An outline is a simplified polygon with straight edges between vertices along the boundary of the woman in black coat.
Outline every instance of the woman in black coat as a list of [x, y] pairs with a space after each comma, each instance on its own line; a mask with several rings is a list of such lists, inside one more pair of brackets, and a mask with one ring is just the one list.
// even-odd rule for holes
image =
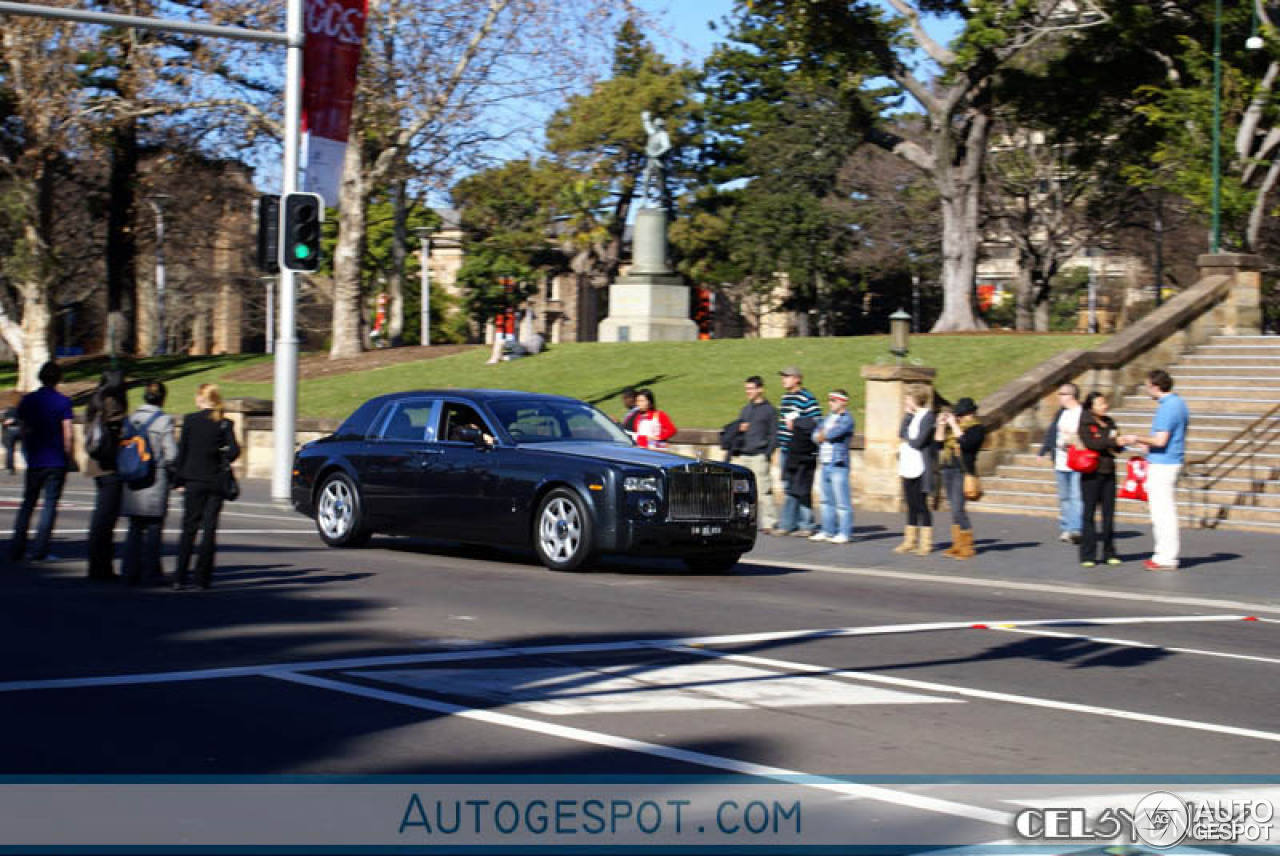
[[[1115, 422], [1108, 414], [1109, 404], [1102, 392], [1090, 392], [1084, 401], [1078, 436], [1083, 447], [1099, 453], [1099, 465], [1095, 471], [1081, 474], [1081, 486], [1083, 513], [1083, 528], [1080, 549], [1080, 560], [1083, 567], [1091, 568], [1097, 565], [1097, 540], [1102, 541], [1102, 560], [1109, 565], [1121, 565], [1114, 546], [1114, 518], [1116, 498], [1115, 452], [1124, 450], [1118, 441], [1119, 432]], [[1101, 509], [1101, 530], [1099, 539], [1095, 519], [1097, 509]]]
[[224, 406], [218, 387], [213, 384], [201, 384], [196, 396], [196, 405], [201, 409], [184, 417], [175, 469], [177, 483], [185, 492], [183, 518], [174, 586], [177, 591], [187, 586], [188, 570], [197, 532], [202, 530], [195, 571], [197, 584], [202, 590], [210, 587], [213, 574], [217, 525], [224, 497], [221, 492], [220, 477], [222, 470], [238, 457], [239, 451], [232, 424], [224, 418]]

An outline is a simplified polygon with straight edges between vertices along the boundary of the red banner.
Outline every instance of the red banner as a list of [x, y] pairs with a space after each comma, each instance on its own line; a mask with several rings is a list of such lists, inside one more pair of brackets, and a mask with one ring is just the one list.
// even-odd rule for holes
[[309, 133], [306, 188], [322, 195], [329, 206], [336, 205], [344, 152], [349, 130], [369, 0], [306, 0], [305, 9], [306, 38], [303, 67], [303, 130]]

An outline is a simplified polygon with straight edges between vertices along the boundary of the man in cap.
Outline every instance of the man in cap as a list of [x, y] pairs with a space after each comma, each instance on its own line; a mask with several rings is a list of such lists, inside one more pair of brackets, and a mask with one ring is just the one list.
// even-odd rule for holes
[[[796, 366], [788, 366], [779, 372], [784, 391], [779, 407], [778, 446], [782, 451], [782, 461], [784, 488], [787, 494], [777, 533], [809, 537], [817, 533], [812, 507], [812, 477], [816, 455], [816, 447], [812, 440], [812, 433], [823, 417], [817, 399], [804, 387], [802, 371]], [[807, 468], [809, 490], [806, 496], [802, 482]], [[795, 491], [789, 473], [795, 476]]]

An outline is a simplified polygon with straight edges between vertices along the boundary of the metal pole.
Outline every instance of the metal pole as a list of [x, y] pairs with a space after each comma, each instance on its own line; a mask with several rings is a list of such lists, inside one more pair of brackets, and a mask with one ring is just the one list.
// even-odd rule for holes
[[274, 327], [274, 305], [276, 278], [272, 276], [262, 277], [265, 287], [266, 309], [265, 340], [266, 353], [270, 354], [274, 353], [275, 332]]
[[0, 14], [4, 13], [117, 27], [130, 27], [165, 31], [284, 45], [288, 43], [288, 35], [274, 32], [144, 17], [80, 10], [5, 0], [0, 0]]
[[[294, 271], [283, 269], [279, 272], [280, 286], [279, 334], [276, 340], [273, 415], [273, 453], [271, 499], [284, 502], [290, 498], [292, 462], [295, 451], [295, 429], [297, 398], [298, 341], [296, 327], [296, 285]], [[297, 192], [298, 181], [301, 111], [301, 86], [304, 37], [303, 0], [287, 0], [287, 31], [288, 41], [285, 90], [284, 141], [282, 177], [282, 194]]]
[[421, 333], [420, 338], [422, 346], [430, 346], [430, 263], [431, 241], [430, 235], [422, 235], [421, 295]]
[[1220, 251], [1221, 233], [1221, 100], [1222, 79], [1221, 56], [1222, 22], [1222, 0], [1215, 0], [1213, 64], [1214, 89], [1213, 96], [1212, 163], [1212, 210], [1210, 244], [1210, 254], [1216, 254]]
[[1097, 260], [1089, 250], [1090, 259], [1088, 289], [1088, 315], [1087, 328], [1089, 333], [1093, 334], [1098, 332], [1097, 317], [1096, 311], [1097, 307]]
[[164, 252], [164, 222], [162, 202], [169, 197], [156, 195], [147, 200], [154, 210], [156, 221], [155, 280], [156, 340], [153, 347], [153, 354], [159, 356], [167, 353], [166, 315], [166, 262]]

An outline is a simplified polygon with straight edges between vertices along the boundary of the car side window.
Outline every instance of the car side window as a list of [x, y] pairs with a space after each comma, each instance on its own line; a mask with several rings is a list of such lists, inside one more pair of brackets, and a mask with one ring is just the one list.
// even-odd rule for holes
[[[442, 407], [439, 428], [437, 435], [440, 440], [446, 442], [465, 442], [459, 434], [462, 428], [474, 428], [480, 430], [485, 437], [491, 438], [493, 435], [484, 418], [471, 406], [456, 402], [445, 402]], [[491, 439], [486, 442], [492, 443]]]
[[561, 438], [564, 434], [559, 422], [553, 415], [538, 408], [522, 408], [517, 411], [515, 419], [507, 426], [510, 434], [519, 441], [547, 441]]
[[398, 402], [382, 432], [382, 440], [388, 440], [421, 442], [425, 440], [432, 411], [432, 402], [423, 400]]

